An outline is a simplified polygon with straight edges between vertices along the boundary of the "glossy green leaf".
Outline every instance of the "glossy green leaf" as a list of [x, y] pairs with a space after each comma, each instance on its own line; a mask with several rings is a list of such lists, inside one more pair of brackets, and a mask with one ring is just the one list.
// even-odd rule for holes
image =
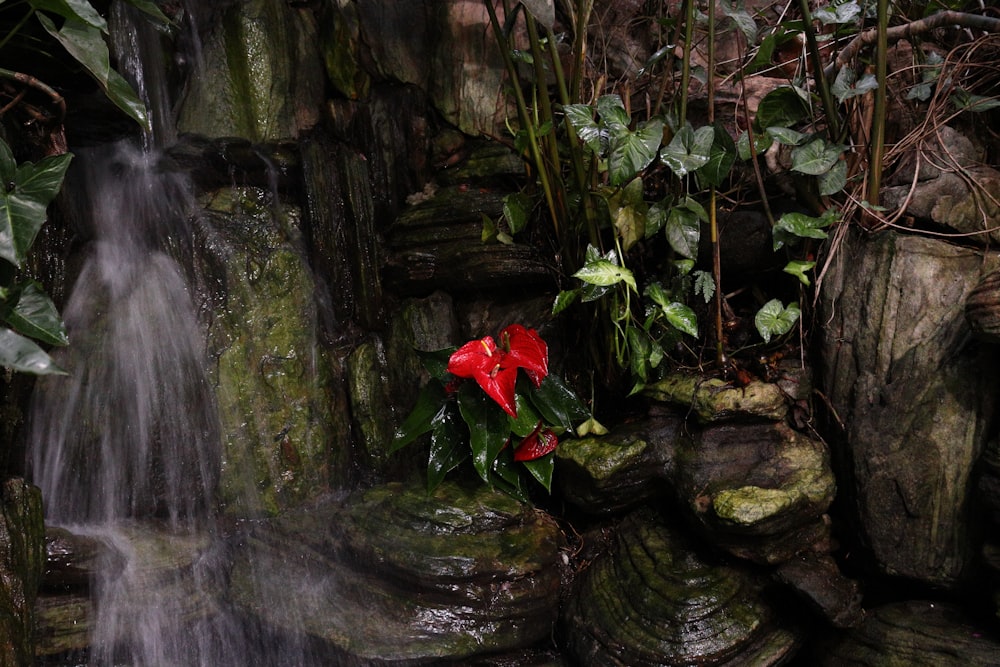
[[620, 96], [615, 94], [603, 95], [598, 98], [596, 106], [598, 115], [603, 126], [609, 128], [619, 125], [629, 126], [631, 120], [622, 100]]
[[649, 208], [646, 214], [645, 229], [645, 238], [651, 238], [662, 229], [666, 223], [670, 207], [668, 204], [671, 198], [667, 198], [666, 200], [652, 204]]
[[660, 151], [661, 161], [669, 167], [677, 176], [682, 178], [709, 163], [716, 130], [710, 126], [701, 127], [696, 131], [688, 124], [679, 129], [669, 144]]
[[610, 129], [608, 161], [609, 178], [611, 186], [619, 186], [630, 181], [656, 158], [663, 137], [663, 121], [655, 119], [640, 124], [634, 133], [625, 125], [617, 125]]
[[781, 144], [791, 146], [797, 146], [803, 143], [808, 139], [810, 135], [787, 128], [778, 126], [771, 126], [766, 129], [766, 135]]
[[603, 155], [601, 128], [593, 117], [593, 109], [589, 106], [582, 103], [563, 106], [563, 111], [580, 140], [596, 155]]
[[737, 149], [734, 141], [725, 128], [717, 123], [714, 127], [714, 138], [710, 150], [708, 162], [697, 170], [698, 176], [710, 185], [716, 187], [720, 187], [728, 176], [737, 158]]
[[857, 81], [855, 71], [850, 67], [845, 66], [839, 71], [835, 80], [831, 87], [831, 91], [837, 99], [841, 103], [848, 99], [866, 94], [878, 88], [878, 82], [876, 77], [872, 74], [866, 74]]
[[633, 377], [644, 383], [648, 380], [649, 357], [652, 347], [648, 334], [639, 327], [629, 326], [626, 329], [626, 339], [629, 351], [629, 368]]
[[105, 20], [87, 0], [29, 0], [29, 4], [36, 10], [51, 12], [60, 16], [69, 21], [77, 21], [92, 27], [103, 33], [107, 33], [108, 28]]
[[807, 273], [814, 268], [816, 263], [812, 261], [792, 260], [784, 267], [783, 271], [792, 275], [798, 278], [802, 284], [808, 287], [811, 283]]
[[674, 328], [693, 337], [698, 337], [698, 329], [697, 316], [691, 308], [684, 304], [679, 302], [673, 302], [662, 308], [667, 320]]
[[515, 418], [505, 414], [508, 422], [508, 431], [521, 438], [525, 438], [535, 430], [541, 417], [530, 401], [527, 397], [524, 391], [518, 391], [515, 396], [515, 402], [517, 413], [517, 417]]
[[828, 234], [822, 229], [833, 223], [837, 218], [837, 212], [831, 209], [818, 218], [801, 213], [794, 212], [783, 214], [772, 229], [773, 241], [773, 249], [777, 251], [786, 244], [793, 245], [801, 238], [826, 239]]
[[847, 162], [844, 160], [838, 160], [827, 172], [817, 177], [820, 196], [829, 196], [841, 192], [847, 184]]
[[792, 86], [781, 86], [768, 93], [759, 103], [754, 122], [758, 131], [774, 126], [781, 127], [789, 127], [803, 120], [809, 116], [809, 108], [807, 104], [808, 94], [799, 88]]
[[47, 216], [46, 209], [59, 190], [72, 155], [68, 154], [44, 158], [37, 163], [25, 162], [15, 168], [12, 177], [10, 168], [11, 160], [8, 146], [0, 140], [0, 167], [5, 172], [3, 185], [0, 189], [0, 256], [19, 268]]
[[801, 314], [797, 303], [791, 303], [788, 307], [784, 307], [779, 299], [772, 299], [759, 310], [755, 317], [755, 325], [759, 333], [766, 343], [770, 343], [771, 337], [783, 335], [792, 329]]
[[52, 374], [65, 375], [65, 371], [57, 366], [45, 351], [40, 348], [35, 342], [9, 329], [0, 328], [0, 364], [15, 371], [38, 375], [48, 375]]
[[551, 426], [571, 431], [573, 423], [588, 418], [590, 413], [571, 389], [557, 376], [550, 373], [543, 380], [538, 388], [528, 382], [526, 395], [545, 422]]
[[737, 142], [737, 152], [740, 159], [745, 161], [756, 155], [762, 154], [772, 145], [773, 141], [772, 137], [765, 132], [755, 133], [753, 150], [751, 153], [750, 138], [750, 133], [744, 130], [739, 136]]
[[418, 395], [416, 403], [402, 424], [396, 429], [393, 440], [389, 449], [389, 453], [395, 452], [431, 430], [433, 420], [441, 409], [446, 397], [444, 386], [436, 380], [432, 380], [423, 387]]
[[580, 294], [579, 290], [564, 290], [559, 292], [553, 304], [552, 311], [551, 310], [552, 315], [556, 315], [560, 313], [570, 306], [577, 298]]
[[503, 216], [507, 223], [511, 234], [516, 234], [526, 227], [531, 206], [531, 199], [525, 194], [519, 192], [506, 195], [503, 200]]
[[832, 2], [815, 10], [813, 14], [813, 18], [818, 20], [824, 25], [852, 23], [860, 19], [861, 9], [857, 2], [852, 0], [848, 2]]
[[795, 148], [791, 152], [792, 161], [791, 170], [802, 173], [817, 176], [828, 172], [840, 159], [845, 149], [842, 145], [828, 143], [825, 139], [817, 138], [806, 144]]
[[697, 258], [701, 229], [698, 215], [688, 207], [676, 206], [670, 210], [665, 227], [666, 237], [670, 245], [679, 255], [692, 259]]
[[551, 485], [554, 471], [555, 451], [546, 455], [530, 461], [525, 461], [521, 464], [526, 468], [533, 478], [541, 484], [547, 492], [551, 493]]
[[469, 429], [469, 443], [474, 467], [484, 481], [488, 483], [493, 464], [497, 457], [508, 441], [510, 434], [507, 414], [491, 399], [471, 383], [463, 383], [458, 392], [458, 404], [461, 415]]
[[631, 271], [603, 258], [587, 262], [580, 270], [572, 275], [586, 283], [601, 286], [609, 286], [621, 283], [628, 285], [633, 291], [637, 291], [636, 281]]
[[99, 29], [91, 25], [75, 19], [67, 19], [58, 30], [53, 21], [44, 14], [38, 13], [37, 17], [47, 32], [57, 40], [88, 72], [104, 91], [108, 98], [125, 113], [144, 127], [148, 127], [148, 119], [146, 107], [131, 87], [110, 65], [108, 48]]
[[162, 32], [169, 33], [175, 25], [161, 10], [152, 0], [125, 0], [123, 1], [146, 14], [147, 19], [151, 21], [156, 28]]
[[444, 384], [454, 378], [447, 372], [447, 368], [450, 357], [457, 348], [453, 347], [449, 347], [440, 350], [430, 351], [415, 350], [424, 367], [433, 378]]
[[462, 463], [469, 455], [469, 448], [467, 443], [468, 433], [455, 405], [449, 402], [442, 407], [431, 421], [431, 440], [427, 472], [428, 492], [433, 492], [440, 484], [448, 473]]
[[49, 344], [63, 346], [69, 343], [63, 322], [54, 304], [38, 283], [33, 281], [26, 284], [20, 292], [16, 305], [5, 317], [6, 322], [17, 331], [22, 334]]
[[743, 34], [748, 44], [755, 44], [757, 40], [757, 35], [758, 27], [753, 17], [750, 12], [746, 10], [743, 1], [730, 3], [722, 2], [719, 6], [723, 14], [734, 22], [736, 26]]
[[520, 472], [521, 464], [514, 463], [510, 447], [502, 452], [495, 462], [490, 481], [493, 488], [501, 491], [522, 502], [529, 502], [528, 496], [524, 487]]

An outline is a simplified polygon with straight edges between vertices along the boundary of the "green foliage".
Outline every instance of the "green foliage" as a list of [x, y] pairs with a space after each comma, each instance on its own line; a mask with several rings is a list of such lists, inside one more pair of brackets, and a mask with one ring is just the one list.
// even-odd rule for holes
[[47, 157], [37, 163], [27, 162], [17, 164], [7, 143], [0, 139], [0, 181], [3, 185], [0, 195], [0, 261], [5, 265], [1, 275], [7, 276], [0, 286], [0, 320], [10, 328], [0, 329], [0, 364], [16, 371], [38, 374], [63, 373], [33, 339], [52, 345], [64, 345], [68, 343], [65, 329], [53, 303], [38, 284], [32, 280], [14, 277], [22, 266], [39, 230], [46, 219], [46, 208], [60, 189], [71, 155]]
[[510, 367], [512, 359], [530, 362], [520, 368], [547, 367], [547, 348], [534, 332], [519, 339], [513, 335], [505, 336], [508, 327], [500, 336], [501, 343], [511, 349], [493, 349], [492, 337], [471, 341], [465, 346], [421, 354], [432, 379], [421, 389], [414, 407], [396, 431], [390, 452], [395, 451], [429, 434], [427, 473], [428, 490], [433, 491], [449, 473], [471, 459], [472, 470], [485, 483], [523, 501], [528, 499], [528, 478], [550, 491], [554, 465], [554, 450], [561, 435], [574, 432], [574, 425], [585, 421], [589, 431], [600, 428], [578, 397], [561, 379], [550, 373], [529, 379], [530, 373], [520, 375], [513, 389], [513, 410], [506, 411], [494, 385], [488, 383], [491, 378], [478, 378], [472, 383], [473, 373], [465, 373], [478, 363], [477, 355], [496, 363], [493, 373], [518, 372]]
[[[27, 0], [29, 15], [17, 25], [21, 25], [33, 14], [44, 30], [76, 60], [99, 86], [108, 98], [125, 113], [144, 127], [148, 127], [147, 111], [133, 89], [110, 65], [110, 56], [105, 38], [108, 28], [106, 21], [87, 0]], [[168, 29], [170, 22], [158, 7], [149, 0], [124, 0], [144, 13], [161, 29]], [[44, 50], [45, 45], [38, 45], [37, 49]]]

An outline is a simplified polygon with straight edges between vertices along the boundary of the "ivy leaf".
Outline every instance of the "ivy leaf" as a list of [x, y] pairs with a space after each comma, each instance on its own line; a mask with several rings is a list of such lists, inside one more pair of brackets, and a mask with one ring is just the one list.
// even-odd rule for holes
[[801, 283], [808, 287], [811, 283], [809, 277], [805, 274], [815, 267], [816, 262], [810, 261], [792, 260], [784, 267], [783, 271], [797, 277]]
[[647, 239], [652, 237], [662, 229], [666, 223], [669, 211], [668, 199], [655, 203], [650, 206], [646, 214], [645, 227], [645, 236]]
[[601, 129], [593, 117], [593, 111], [590, 106], [583, 104], [571, 104], [563, 107], [563, 111], [580, 140], [596, 155], [603, 155]]
[[797, 146], [803, 143], [810, 135], [787, 128], [778, 126], [771, 126], [766, 129], [766, 134], [771, 137], [780, 144], [792, 146]]
[[762, 154], [772, 145], [773, 141], [772, 137], [766, 132], [754, 134], [754, 144], [751, 151], [750, 138], [750, 133], [744, 130], [739, 136], [737, 140], [737, 152], [740, 159], [745, 161], [756, 155]]
[[46, 352], [39, 347], [35, 342], [9, 329], [0, 329], [0, 365], [15, 371], [38, 375], [48, 375], [52, 374], [65, 375], [65, 371], [56, 365]]
[[820, 196], [827, 196], [835, 194], [843, 190], [847, 183], [847, 162], [843, 160], [838, 160], [831, 169], [817, 178]]
[[951, 97], [951, 101], [957, 110], [964, 111], [983, 112], [1000, 107], [1000, 98], [994, 97], [989, 97], [972, 94], [960, 88], [958, 88]]
[[798, 172], [816, 176], [827, 173], [839, 160], [846, 147], [836, 144], [830, 144], [822, 138], [817, 138], [807, 144], [794, 148], [791, 153], [792, 161], [791, 169]]
[[775, 127], [789, 127], [808, 117], [809, 113], [807, 102], [809, 98], [808, 93], [795, 86], [781, 86], [768, 93], [759, 103], [754, 122], [757, 129], [761, 132], [764, 128]]
[[710, 159], [710, 154], [716, 131], [710, 126], [701, 127], [696, 132], [688, 123], [679, 129], [669, 144], [660, 151], [660, 158], [677, 176], [682, 178], [688, 174], [697, 170], [708, 163]]
[[701, 229], [698, 216], [687, 207], [676, 206], [670, 210], [665, 228], [667, 240], [674, 251], [683, 256], [694, 260], [697, 255]]
[[800, 310], [797, 303], [791, 303], [786, 309], [779, 299], [772, 299], [759, 310], [755, 317], [755, 325], [765, 343], [769, 343], [772, 337], [783, 335], [789, 331], [800, 317]]
[[602, 123], [607, 129], [617, 125], [629, 126], [631, 120], [620, 96], [615, 94], [610, 94], [599, 97], [596, 104], [598, 114]]
[[691, 308], [679, 302], [673, 302], [664, 307], [663, 311], [668, 322], [676, 329], [693, 337], [697, 338], [698, 332], [697, 316]]
[[818, 218], [795, 212], [783, 214], [772, 229], [773, 239], [773, 249], [777, 251], [786, 244], [794, 244], [800, 238], [809, 238], [824, 239], [828, 236], [822, 229], [833, 223], [837, 217], [836, 210], [830, 209]]
[[878, 88], [878, 82], [876, 77], [872, 74], [865, 74], [860, 80], [856, 80], [856, 73], [852, 68], [844, 66], [839, 71], [835, 80], [831, 87], [831, 91], [841, 103], [850, 98], [863, 95]]
[[833, 2], [816, 10], [813, 15], [814, 18], [819, 20], [823, 25], [838, 24], [845, 24], [854, 22], [861, 15], [861, 9], [857, 2], [853, 1], [847, 2]]
[[626, 125], [616, 125], [610, 129], [609, 142], [608, 167], [611, 186], [618, 186], [629, 181], [655, 159], [662, 141], [663, 129], [663, 120], [654, 119], [645, 123], [641, 123], [635, 132], [630, 131]]
[[498, 408], [497, 404], [484, 393], [470, 383], [464, 383], [458, 391], [458, 404], [461, 415], [469, 429], [469, 442], [474, 467], [484, 482], [489, 483], [491, 470], [497, 457], [508, 441], [510, 432], [507, 414]]
[[516, 234], [522, 230], [526, 226], [531, 205], [531, 201], [529, 197], [522, 193], [511, 193], [503, 198], [503, 216], [506, 221], [511, 234]]
[[580, 295], [579, 290], [564, 290], [559, 292], [553, 304], [551, 315], [556, 315], [560, 313], [570, 306], [576, 299]]
[[714, 138], [710, 150], [709, 161], [698, 170], [699, 177], [704, 179], [710, 186], [720, 187], [728, 175], [737, 157], [737, 150], [734, 142], [727, 130], [717, 123], [713, 128]]
[[589, 261], [579, 270], [573, 276], [589, 284], [600, 286], [611, 286], [623, 282], [633, 290], [637, 292], [636, 282], [631, 271], [605, 259]]
[[732, 20], [745, 37], [748, 44], [755, 44], [757, 36], [757, 26], [751, 14], [746, 10], [742, 1], [730, 3], [721, 3], [720, 8], [724, 15]]

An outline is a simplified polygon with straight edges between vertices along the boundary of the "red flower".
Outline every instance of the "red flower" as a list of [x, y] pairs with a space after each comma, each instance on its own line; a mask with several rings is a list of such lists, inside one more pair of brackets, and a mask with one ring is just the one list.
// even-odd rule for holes
[[536, 459], [546, 455], [555, 450], [558, 444], [558, 439], [556, 435], [551, 429], [542, 429], [542, 422], [539, 421], [534, 431], [521, 441], [521, 442], [514, 451], [514, 461], [528, 461]]
[[458, 377], [474, 379], [487, 394], [511, 416], [516, 417], [515, 389], [517, 368], [524, 368], [537, 387], [547, 374], [547, 345], [533, 329], [527, 329], [521, 325], [515, 324], [507, 327], [500, 333], [501, 348], [490, 336], [468, 342], [453, 353], [449, 359], [447, 371]]
[[542, 340], [534, 329], [528, 329], [519, 324], [511, 324], [500, 333], [501, 347], [507, 351], [507, 357], [515, 360], [515, 366], [525, 369], [535, 386], [539, 386], [548, 373], [547, 363], [548, 361], [547, 344]]

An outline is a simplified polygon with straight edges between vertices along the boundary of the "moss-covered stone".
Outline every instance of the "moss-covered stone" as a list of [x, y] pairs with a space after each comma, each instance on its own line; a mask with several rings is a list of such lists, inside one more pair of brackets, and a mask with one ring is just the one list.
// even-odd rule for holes
[[219, 493], [226, 512], [242, 515], [273, 514], [325, 491], [330, 477], [329, 462], [334, 438], [345, 438], [345, 434], [332, 435], [330, 366], [318, 341], [313, 279], [299, 249], [298, 211], [289, 207], [276, 216], [265, 193], [253, 188], [220, 190], [206, 205], [216, 228], [207, 250], [226, 289], [210, 329], [210, 352], [217, 360], [214, 372], [222, 425], [224, 449]]
[[292, 9], [288, 4], [266, 0], [251, 0], [230, 5], [203, 45], [199, 75], [191, 78], [189, 90], [181, 108], [178, 124], [179, 131], [212, 136], [240, 136], [256, 142], [296, 137], [300, 129], [311, 127], [316, 122], [323, 97], [323, 76], [320, 58], [316, 49], [316, 25], [310, 11]]
[[701, 422], [711, 422], [740, 417], [763, 418], [777, 421], [784, 419], [788, 412], [787, 400], [780, 387], [775, 384], [754, 381], [743, 387], [737, 387], [721, 379], [681, 374], [674, 374], [646, 387], [643, 393], [657, 400], [672, 403], [686, 409], [690, 409]]

